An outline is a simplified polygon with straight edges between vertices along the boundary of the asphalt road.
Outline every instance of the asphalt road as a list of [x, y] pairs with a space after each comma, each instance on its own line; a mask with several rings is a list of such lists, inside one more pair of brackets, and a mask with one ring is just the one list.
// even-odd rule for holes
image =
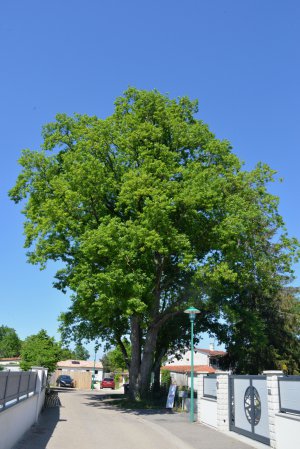
[[98, 392], [66, 390], [60, 390], [59, 395], [61, 406], [48, 408], [41, 415], [39, 424], [33, 427], [13, 449], [92, 449], [100, 447], [112, 449], [249, 449], [254, 447], [228, 437], [218, 432], [196, 423], [189, 423], [186, 414], [169, 414], [165, 412], [122, 411], [105, 404], [103, 400], [104, 392]]

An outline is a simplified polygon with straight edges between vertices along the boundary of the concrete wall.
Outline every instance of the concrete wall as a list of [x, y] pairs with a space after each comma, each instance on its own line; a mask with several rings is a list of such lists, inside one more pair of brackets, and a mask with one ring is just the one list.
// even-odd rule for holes
[[43, 406], [45, 395], [45, 389], [41, 394], [37, 394], [16, 404], [6, 409], [0, 413], [0, 449], [11, 449], [22, 437], [33, 424], [35, 424]]
[[38, 373], [38, 380], [35, 394], [1, 411], [0, 416], [0, 449], [10, 449], [21, 439], [25, 432], [27, 432], [32, 425], [36, 423], [43, 406], [45, 398], [45, 390], [41, 384], [43, 370], [35, 369]]
[[[80, 373], [90, 373], [91, 377], [93, 374], [93, 369], [77, 368], [62, 368], [58, 370], [55, 370], [59, 372], [58, 376], [60, 374], [67, 374], [72, 376], [72, 372], [73, 374]], [[95, 371], [95, 380], [98, 381], [102, 381], [103, 377], [103, 369], [96, 369], [97, 373]]]
[[[167, 363], [166, 365], [178, 366], [183, 365], [190, 366], [191, 360], [191, 351], [186, 351], [188, 352], [185, 352], [180, 360], [178, 360], [174, 358]], [[194, 351], [194, 365], [209, 365], [209, 358], [207, 354], [199, 353], [201, 352]]]
[[172, 383], [176, 384], [178, 386], [187, 386], [188, 384], [188, 378], [187, 374], [183, 373], [170, 372], [171, 375]]
[[275, 415], [276, 448], [277, 449], [291, 449], [300, 447], [300, 416], [293, 415], [289, 414], [279, 413]]
[[[268, 420], [269, 424], [270, 444], [271, 448], [278, 449], [296, 449], [300, 448], [300, 415], [289, 413], [280, 413], [279, 390], [278, 378], [284, 374], [280, 371], [264, 371], [267, 381]], [[196, 386], [198, 393], [198, 421], [217, 428], [218, 430], [228, 432], [230, 425], [229, 421], [230, 417], [229, 390], [229, 377], [228, 373], [217, 374], [217, 401], [203, 396], [204, 390], [203, 374], [197, 374]], [[297, 384], [296, 388], [300, 388], [300, 383]], [[249, 439], [250, 446], [253, 440]]]
[[201, 422], [210, 426], [217, 428], [217, 401], [213, 399], [208, 398], [204, 398], [202, 397], [200, 402], [201, 412]]

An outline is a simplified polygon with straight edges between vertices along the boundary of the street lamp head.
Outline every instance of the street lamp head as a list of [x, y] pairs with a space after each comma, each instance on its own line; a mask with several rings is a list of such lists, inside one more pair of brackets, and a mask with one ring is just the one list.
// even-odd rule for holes
[[188, 314], [191, 321], [194, 321], [197, 313], [198, 315], [200, 312], [201, 311], [193, 307], [190, 307], [183, 312], [187, 314]]

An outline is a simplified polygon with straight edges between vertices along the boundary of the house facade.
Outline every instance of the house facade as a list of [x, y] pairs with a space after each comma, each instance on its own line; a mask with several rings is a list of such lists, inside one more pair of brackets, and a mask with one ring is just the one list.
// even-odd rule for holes
[[101, 381], [103, 378], [103, 366], [101, 362], [88, 361], [78, 360], [64, 360], [66, 361], [61, 361], [57, 363], [57, 371], [61, 374], [67, 374], [71, 375], [77, 373], [91, 373], [91, 375], [95, 374], [95, 381]]
[[19, 371], [21, 370], [20, 365], [21, 358], [19, 357], [12, 357], [10, 358], [0, 358], [0, 366], [3, 367], [3, 370], [8, 371]]
[[[163, 371], [168, 371], [170, 372], [173, 383], [179, 386], [190, 386], [191, 360], [191, 350], [186, 350], [179, 360], [175, 356], [171, 356], [166, 364], [160, 369]], [[206, 373], [213, 374], [217, 371], [219, 371], [219, 364], [220, 358], [226, 355], [226, 351], [215, 350], [213, 344], [210, 344], [209, 349], [197, 348], [194, 349], [194, 373]]]

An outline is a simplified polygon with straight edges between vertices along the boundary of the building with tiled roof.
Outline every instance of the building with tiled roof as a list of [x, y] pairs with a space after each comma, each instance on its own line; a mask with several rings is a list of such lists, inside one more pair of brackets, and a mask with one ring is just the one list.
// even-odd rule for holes
[[97, 370], [103, 370], [103, 366], [101, 362], [88, 361], [80, 360], [64, 360], [66, 361], [61, 361], [57, 363], [57, 368], [59, 369], [63, 369], [85, 371], [93, 370], [95, 366], [96, 371]]
[[55, 385], [57, 380], [58, 376], [63, 375], [70, 375], [74, 381], [77, 388], [81, 389], [85, 389], [90, 388], [92, 383], [92, 378], [95, 382], [95, 386], [98, 385], [103, 378], [103, 366], [101, 362], [90, 361], [80, 360], [66, 360], [58, 362], [56, 370], [53, 374], [50, 380], [50, 385]]
[[103, 377], [103, 366], [101, 362], [90, 361], [78, 360], [64, 360], [66, 361], [61, 361], [57, 363], [57, 372], [60, 372], [60, 374], [67, 374], [72, 376], [72, 373], [81, 373], [85, 372], [88, 373], [95, 374], [95, 380], [101, 381]]
[[4, 370], [9, 371], [19, 371], [20, 369], [20, 364], [21, 358], [19, 357], [10, 357], [8, 358], [0, 358], [0, 364], [3, 368]]
[[[160, 369], [172, 372], [188, 374], [191, 372], [191, 366], [189, 365], [167, 365], [169, 366], [164, 366]], [[194, 365], [194, 372], [197, 373], [215, 373], [216, 369], [208, 365]]]
[[[210, 344], [210, 349], [194, 348], [194, 373], [205, 373], [212, 374], [219, 370], [219, 359], [227, 354], [225, 351], [217, 350], [214, 349], [214, 345]], [[169, 358], [168, 362], [160, 369], [163, 371], [170, 371], [173, 382], [179, 385], [189, 385], [190, 381], [191, 363], [191, 351], [187, 350], [186, 352], [182, 354], [180, 359], [178, 359], [174, 356]]]

